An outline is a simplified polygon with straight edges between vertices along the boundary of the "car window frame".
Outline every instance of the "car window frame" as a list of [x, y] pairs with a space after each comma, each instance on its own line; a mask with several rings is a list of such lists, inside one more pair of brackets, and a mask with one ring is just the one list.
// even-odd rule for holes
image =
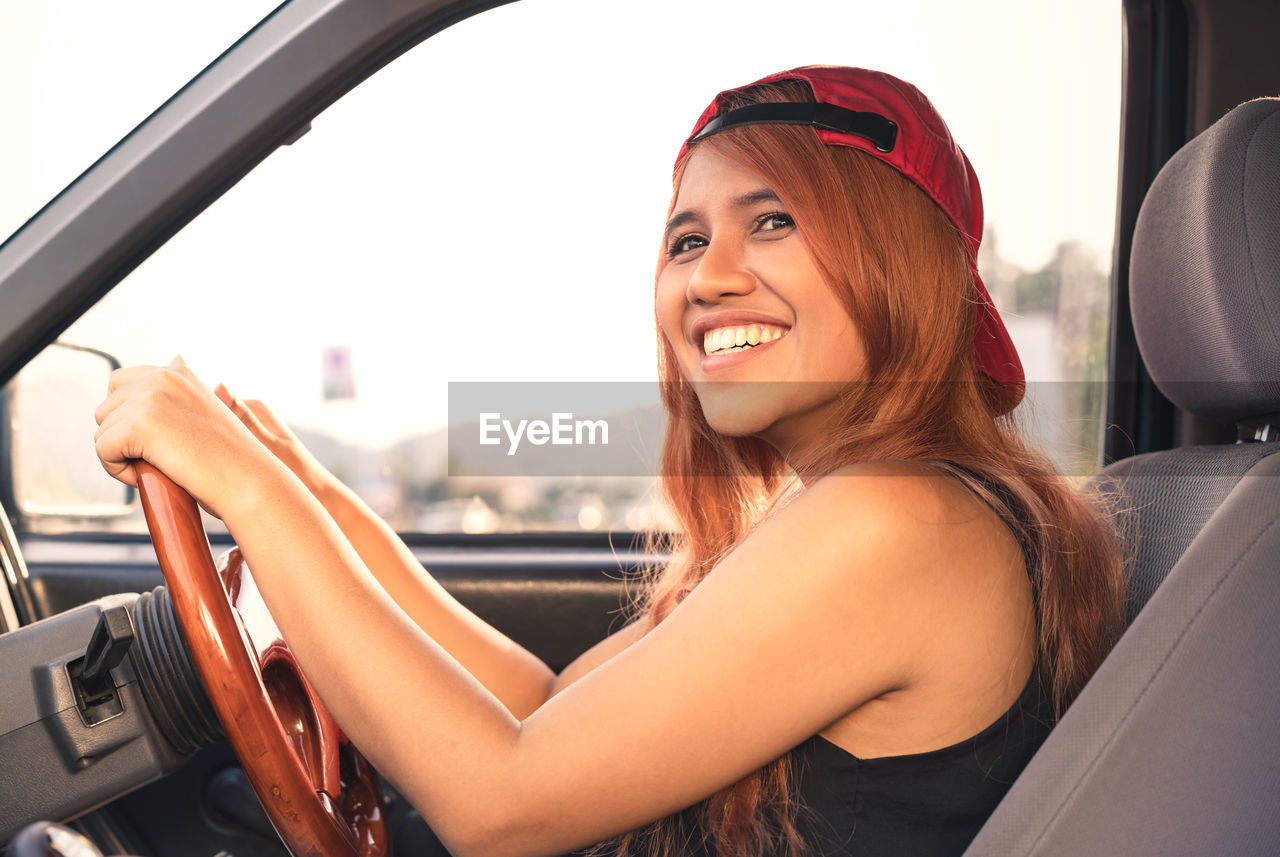
[[393, 4], [371, 4], [355, 0], [290, 0], [273, 11], [141, 123], [0, 245], [0, 385], [5, 382], [142, 262], [279, 147], [297, 141], [325, 108], [404, 52], [454, 23], [515, 0], [407, 0]]

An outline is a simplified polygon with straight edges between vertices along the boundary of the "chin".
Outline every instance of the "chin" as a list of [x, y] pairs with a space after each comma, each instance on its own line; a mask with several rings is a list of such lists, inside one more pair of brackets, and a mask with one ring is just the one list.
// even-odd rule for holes
[[777, 385], [766, 383], [703, 382], [695, 387], [703, 414], [708, 423], [717, 433], [731, 437], [763, 436], [785, 416], [785, 399]]
[[723, 414], [712, 412], [708, 413], [704, 411], [709, 425], [716, 433], [728, 437], [741, 437], [758, 436], [764, 434], [772, 423], [767, 420], [754, 418], [750, 415], [745, 415], [737, 413]]
[[759, 437], [786, 455], [786, 450], [818, 441], [829, 433], [833, 417], [832, 410], [837, 404], [843, 384], [821, 382], [705, 382], [694, 385], [704, 417], [714, 431], [728, 437]]

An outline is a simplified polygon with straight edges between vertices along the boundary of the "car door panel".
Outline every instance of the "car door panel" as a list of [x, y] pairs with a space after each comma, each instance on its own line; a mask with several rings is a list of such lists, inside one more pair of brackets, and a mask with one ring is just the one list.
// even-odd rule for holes
[[[490, 537], [487, 541], [450, 538], [408, 537], [419, 560], [459, 601], [559, 671], [590, 646], [622, 626], [629, 582], [634, 587], [640, 562], [656, 557], [632, 551], [628, 539], [620, 539], [624, 546], [615, 550], [604, 537], [550, 536], [542, 537]], [[150, 544], [145, 538], [66, 536], [29, 538], [22, 541], [28, 576], [27, 587], [42, 618], [112, 593], [148, 591], [164, 582]], [[227, 539], [215, 540], [216, 554], [231, 547]]]

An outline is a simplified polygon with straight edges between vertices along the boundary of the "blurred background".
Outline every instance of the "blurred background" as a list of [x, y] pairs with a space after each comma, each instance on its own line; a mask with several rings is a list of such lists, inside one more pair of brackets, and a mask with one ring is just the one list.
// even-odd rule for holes
[[[1016, 415], [1066, 472], [1083, 478], [1097, 468], [1118, 151], [1121, 55], [1118, 3], [1086, 0], [1066, 6], [1020, 0], [934, 4], [926, 16], [882, 3], [794, 0], [790, 3], [648, 1], [625, 8], [589, 0], [523, 0], [458, 24], [397, 60], [321, 115], [306, 136], [273, 155], [154, 255], [61, 338], [65, 342], [105, 350], [127, 364], [165, 362], [180, 352], [204, 379], [269, 403], [328, 465], [402, 531], [630, 530], [663, 524], [651, 476], [466, 476], [450, 465], [448, 425], [478, 418], [449, 410], [449, 383], [591, 382], [636, 392], [613, 405], [620, 414], [652, 406], [655, 355], [652, 282], [675, 152], [713, 93], [798, 64], [827, 63], [877, 67], [917, 84], [936, 104], [982, 179], [987, 219], [980, 268], [1026, 364], [1030, 395]], [[48, 0], [0, 6], [0, 237], [8, 235], [273, 7], [260, 0], [181, 5], [157, 0]], [[86, 467], [92, 467], [92, 415], [85, 415]], [[657, 449], [661, 429], [652, 428], [644, 446]], [[118, 526], [142, 529], [137, 515]]]

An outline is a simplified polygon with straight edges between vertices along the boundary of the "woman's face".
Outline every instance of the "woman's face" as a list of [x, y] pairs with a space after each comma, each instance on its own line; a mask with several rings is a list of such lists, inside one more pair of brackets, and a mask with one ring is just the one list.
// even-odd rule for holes
[[693, 384], [709, 424], [724, 435], [763, 437], [786, 457], [821, 439], [825, 420], [842, 389], [865, 376], [865, 349], [854, 324], [820, 275], [792, 217], [775, 192], [759, 175], [704, 147], [696, 148], [686, 164], [665, 236], [664, 258], [657, 281], [657, 319], [677, 358], [682, 375]]

